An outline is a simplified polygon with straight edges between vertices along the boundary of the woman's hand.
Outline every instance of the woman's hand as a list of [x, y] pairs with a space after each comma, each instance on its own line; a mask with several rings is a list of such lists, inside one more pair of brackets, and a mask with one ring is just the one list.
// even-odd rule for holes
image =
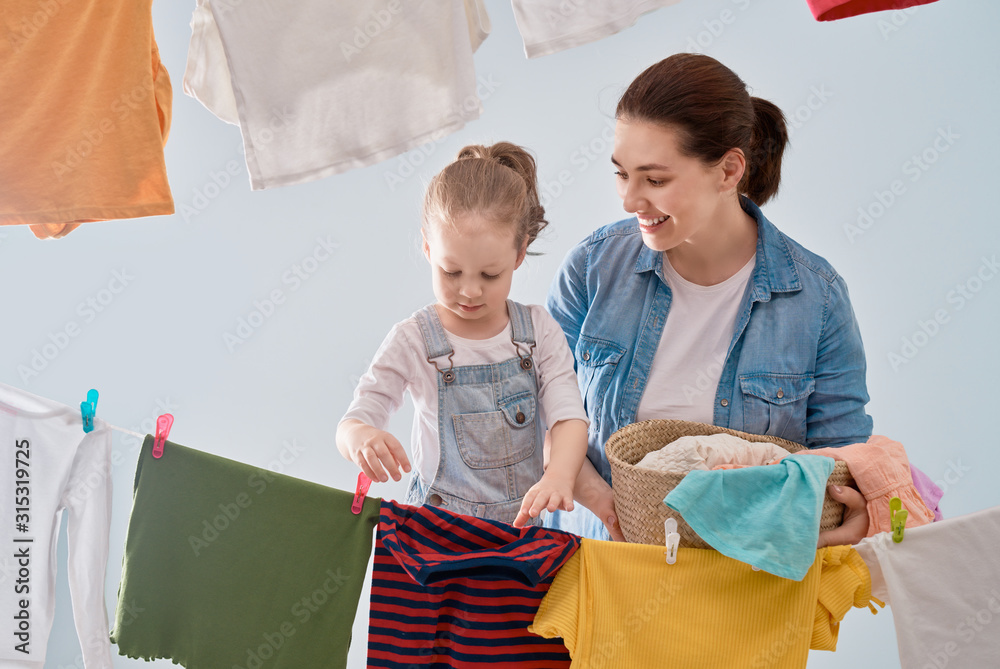
[[401, 443], [391, 434], [357, 420], [345, 420], [338, 426], [337, 435], [338, 448], [344, 457], [358, 465], [372, 481], [387, 482], [390, 476], [395, 482], [401, 480], [401, 472], [410, 472], [410, 464]]
[[869, 518], [866, 499], [859, 491], [851, 487], [830, 485], [828, 488], [830, 496], [835, 500], [845, 504], [843, 523], [837, 528], [820, 533], [817, 547], [856, 544], [866, 537], [869, 529]]
[[624, 535], [619, 526], [614, 501], [614, 495], [611, 487], [596, 470], [589, 459], [585, 459], [575, 486], [575, 496], [577, 501], [592, 512], [603, 522], [613, 541], [625, 541]]

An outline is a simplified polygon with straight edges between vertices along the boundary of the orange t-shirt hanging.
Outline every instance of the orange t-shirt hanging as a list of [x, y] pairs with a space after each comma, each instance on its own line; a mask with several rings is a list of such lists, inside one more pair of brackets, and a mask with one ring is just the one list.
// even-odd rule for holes
[[168, 74], [161, 63], [153, 34], [150, 0], [4, 0], [0, 6], [0, 93], [0, 225], [29, 224], [38, 238], [62, 237], [83, 222], [171, 214], [175, 209], [167, 180], [163, 151], [170, 124], [172, 92]]

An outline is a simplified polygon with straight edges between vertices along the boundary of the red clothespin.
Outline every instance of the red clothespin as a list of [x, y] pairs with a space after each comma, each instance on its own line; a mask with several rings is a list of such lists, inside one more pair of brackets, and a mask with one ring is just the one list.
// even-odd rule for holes
[[168, 437], [174, 420], [173, 415], [168, 413], [159, 416], [157, 420], [155, 437], [152, 452], [152, 456], [157, 459], [161, 457], [163, 453], [164, 444]]
[[361, 513], [366, 495], [372, 482], [363, 472], [359, 472], [355, 495], [354, 495], [351, 509], [353, 514], [357, 515]]

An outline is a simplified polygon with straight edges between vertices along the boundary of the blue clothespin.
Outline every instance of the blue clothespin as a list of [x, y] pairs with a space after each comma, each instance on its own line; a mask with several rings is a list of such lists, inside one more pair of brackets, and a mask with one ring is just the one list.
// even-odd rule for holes
[[81, 413], [84, 433], [88, 433], [94, 430], [94, 420], [96, 412], [96, 407], [99, 395], [97, 389], [90, 389], [87, 394], [87, 400], [81, 403]]
[[908, 511], [902, 508], [901, 498], [895, 497], [890, 498], [890, 519], [892, 538], [895, 543], [899, 543], [903, 541], [906, 520], [908, 515]]

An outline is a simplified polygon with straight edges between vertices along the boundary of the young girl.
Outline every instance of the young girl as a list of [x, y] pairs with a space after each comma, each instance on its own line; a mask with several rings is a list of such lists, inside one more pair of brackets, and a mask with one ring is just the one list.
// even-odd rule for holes
[[[537, 523], [541, 510], [573, 509], [573, 487], [587, 449], [587, 421], [575, 375], [572, 355], [562, 330], [540, 305], [525, 306], [508, 299], [513, 273], [524, 260], [528, 247], [546, 223], [538, 197], [534, 159], [520, 147], [503, 141], [491, 146], [468, 146], [430, 182], [423, 204], [422, 249], [431, 266], [435, 302], [394, 326], [379, 349], [337, 431], [337, 449], [375, 481], [397, 480], [412, 468], [399, 441], [383, 429], [408, 390], [416, 407], [411, 438], [414, 465], [405, 502], [441, 506], [456, 512], [515, 524]], [[543, 465], [546, 425], [550, 431], [551, 446], [548, 466]]]

